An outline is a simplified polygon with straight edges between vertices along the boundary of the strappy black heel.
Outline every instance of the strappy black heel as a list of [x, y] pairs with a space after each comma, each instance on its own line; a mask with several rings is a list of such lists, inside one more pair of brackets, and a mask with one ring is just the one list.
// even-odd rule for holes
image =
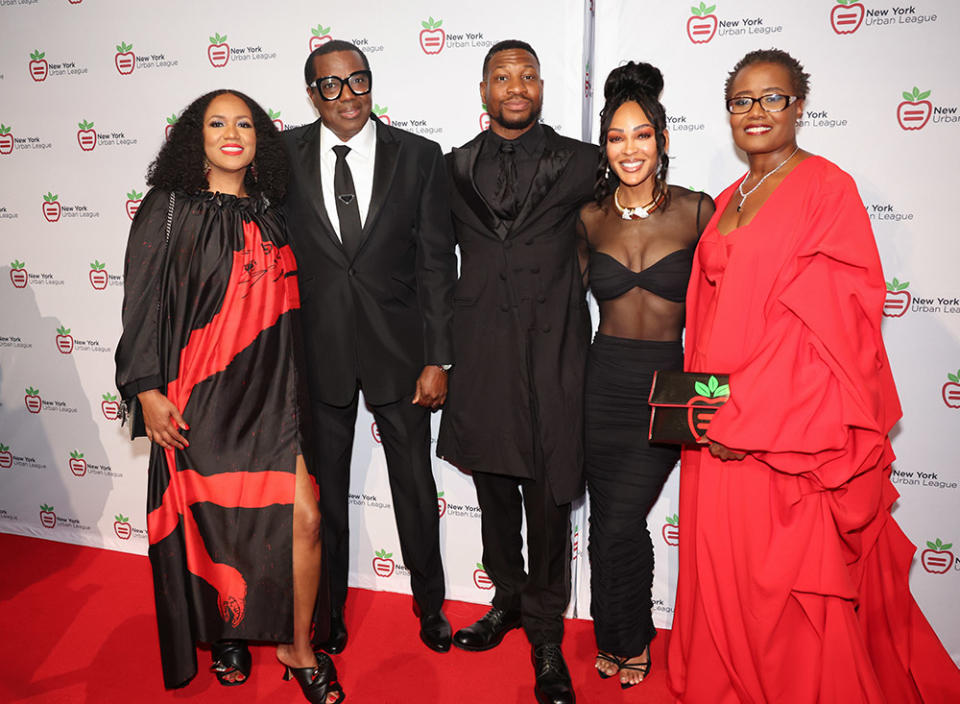
[[307, 701], [311, 704], [327, 704], [327, 699], [332, 692], [338, 696], [331, 704], [341, 704], [346, 698], [342, 688], [337, 679], [337, 672], [331, 659], [324, 652], [316, 653], [317, 663], [315, 667], [293, 668], [285, 665], [284, 681], [295, 679], [299, 685]]
[[[211, 650], [213, 662], [210, 669], [216, 676], [222, 686], [238, 686], [243, 684], [247, 681], [251, 669], [252, 659], [246, 641], [241, 639], [221, 639], [211, 644]], [[242, 674], [242, 679], [232, 680], [226, 678], [236, 673]]]
[[[600, 651], [597, 654], [597, 659], [611, 663], [617, 667], [617, 673], [607, 674], [598, 668], [597, 671], [599, 676], [603, 679], [609, 678], [623, 670], [638, 672], [642, 674], [644, 679], [648, 676], [651, 667], [652, 657], [648, 646], [645, 650], [647, 653], [647, 660], [643, 662], [632, 663], [628, 662], [631, 658], [622, 658]], [[620, 682], [621, 689], [626, 690], [637, 684], [637, 682], [630, 683]]]

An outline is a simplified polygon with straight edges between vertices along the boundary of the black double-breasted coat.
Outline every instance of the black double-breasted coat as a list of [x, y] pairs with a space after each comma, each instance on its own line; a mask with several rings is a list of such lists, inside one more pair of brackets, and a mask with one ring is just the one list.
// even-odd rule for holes
[[465, 470], [534, 479], [536, 444], [541, 448], [546, 475], [556, 503], [569, 503], [583, 491], [583, 383], [590, 324], [575, 248], [575, 226], [578, 208], [592, 196], [598, 154], [595, 147], [560, 135], [544, 124], [544, 149], [519, 215], [512, 223], [504, 223], [492, 212], [476, 188], [473, 171], [484, 139], [484, 133], [445, 156], [451, 181], [451, 208], [461, 260], [460, 276], [455, 289], [453, 333], [456, 362], [450, 378], [438, 444], [437, 454]]

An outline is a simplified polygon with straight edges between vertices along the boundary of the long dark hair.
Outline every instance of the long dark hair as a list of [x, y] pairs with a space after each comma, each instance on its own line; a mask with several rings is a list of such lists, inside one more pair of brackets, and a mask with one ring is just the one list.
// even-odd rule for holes
[[634, 101], [641, 107], [654, 128], [659, 164], [654, 183], [654, 198], [666, 197], [662, 209], [668, 205], [669, 197], [666, 180], [669, 161], [664, 133], [666, 126], [666, 112], [659, 99], [664, 83], [661, 71], [651, 64], [631, 61], [626, 64], [612, 70], [605, 81], [604, 90], [605, 103], [600, 113], [600, 156], [594, 193], [595, 200], [599, 204], [614, 192], [619, 183], [619, 179], [609, 165], [606, 153], [607, 134], [615, 112], [624, 103]]
[[171, 191], [179, 189], [188, 193], [195, 193], [209, 188], [204, 165], [203, 125], [205, 112], [213, 99], [224, 94], [234, 95], [243, 101], [251, 112], [257, 139], [255, 168], [248, 168], [244, 180], [245, 189], [253, 197], [263, 196], [275, 204], [285, 196], [289, 170], [287, 158], [278, 130], [264, 110], [251, 98], [236, 90], [220, 89], [205, 94], [193, 101], [182, 113], [171, 131], [168, 139], [148, 169], [147, 184]]

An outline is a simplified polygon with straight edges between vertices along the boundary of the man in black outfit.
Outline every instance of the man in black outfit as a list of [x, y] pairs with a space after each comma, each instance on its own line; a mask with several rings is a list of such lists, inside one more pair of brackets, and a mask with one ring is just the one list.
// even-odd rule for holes
[[[496, 588], [491, 610], [476, 623], [455, 633], [454, 644], [466, 650], [486, 650], [499, 644], [507, 632], [522, 625], [531, 643], [538, 702], [568, 704], [576, 700], [561, 650], [564, 612], [570, 597], [570, 503], [583, 492], [582, 392], [589, 321], [575, 250], [575, 230], [578, 207], [591, 198], [597, 165], [596, 147], [563, 137], [539, 122], [543, 84], [535, 51], [525, 42], [510, 40], [492, 46], [484, 61], [481, 96], [491, 116], [491, 128], [446, 157], [452, 181], [452, 212], [461, 255], [461, 275], [455, 291], [454, 336], [457, 364], [451, 376], [438, 445], [438, 455], [472, 472], [480, 505], [484, 565]], [[523, 568], [521, 525], [525, 514], [529, 564]]]
[[321, 119], [282, 135], [291, 159], [291, 182], [284, 207], [293, 250], [297, 260], [315, 455], [311, 469], [318, 482], [324, 529], [324, 549], [331, 590], [331, 628], [325, 650], [340, 653], [348, 640], [343, 614], [346, 597], [349, 554], [348, 498], [351, 454], [360, 388], [375, 418], [385, 452], [403, 561], [409, 570], [422, 641], [441, 653], [450, 648], [450, 627], [442, 611], [445, 591], [439, 542], [439, 518], [430, 455], [430, 413], [444, 402], [453, 352], [451, 335], [452, 291], [456, 277], [456, 256], [449, 212], [448, 186], [441, 150], [436, 143], [380, 122], [371, 112], [372, 77], [367, 59], [355, 45], [334, 40], [313, 51], [305, 64], [306, 89]]

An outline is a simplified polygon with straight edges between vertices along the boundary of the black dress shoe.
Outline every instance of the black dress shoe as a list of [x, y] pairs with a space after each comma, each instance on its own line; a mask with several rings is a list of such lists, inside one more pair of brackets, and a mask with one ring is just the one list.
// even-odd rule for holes
[[453, 643], [459, 648], [470, 651], [484, 651], [499, 645], [506, 633], [513, 629], [521, 627], [520, 611], [506, 611], [493, 607], [480, 619], [472, 625], [458, 630], [453, 638]]
[[451, 625], [441, 610], [430, 614], [424, 614], [420, 616], [420, 638], [431, 649], [438, 652], [449, 652], [451, 645]]
[[339, 654], [344, 650], [348, 639], [348, 635], [344, 620], [343, 608], [335, 609], [331, 612], [329, 633], [328, 638], [325, 642], [320, 645], [319, 649], [330, 654]]
[[575, 704], [575, 696], [572, 686], [570, 676], [559, 644], [547, 643], [532, 648], [532, 659], [536, 677], [535, 694], [538, 704]]

